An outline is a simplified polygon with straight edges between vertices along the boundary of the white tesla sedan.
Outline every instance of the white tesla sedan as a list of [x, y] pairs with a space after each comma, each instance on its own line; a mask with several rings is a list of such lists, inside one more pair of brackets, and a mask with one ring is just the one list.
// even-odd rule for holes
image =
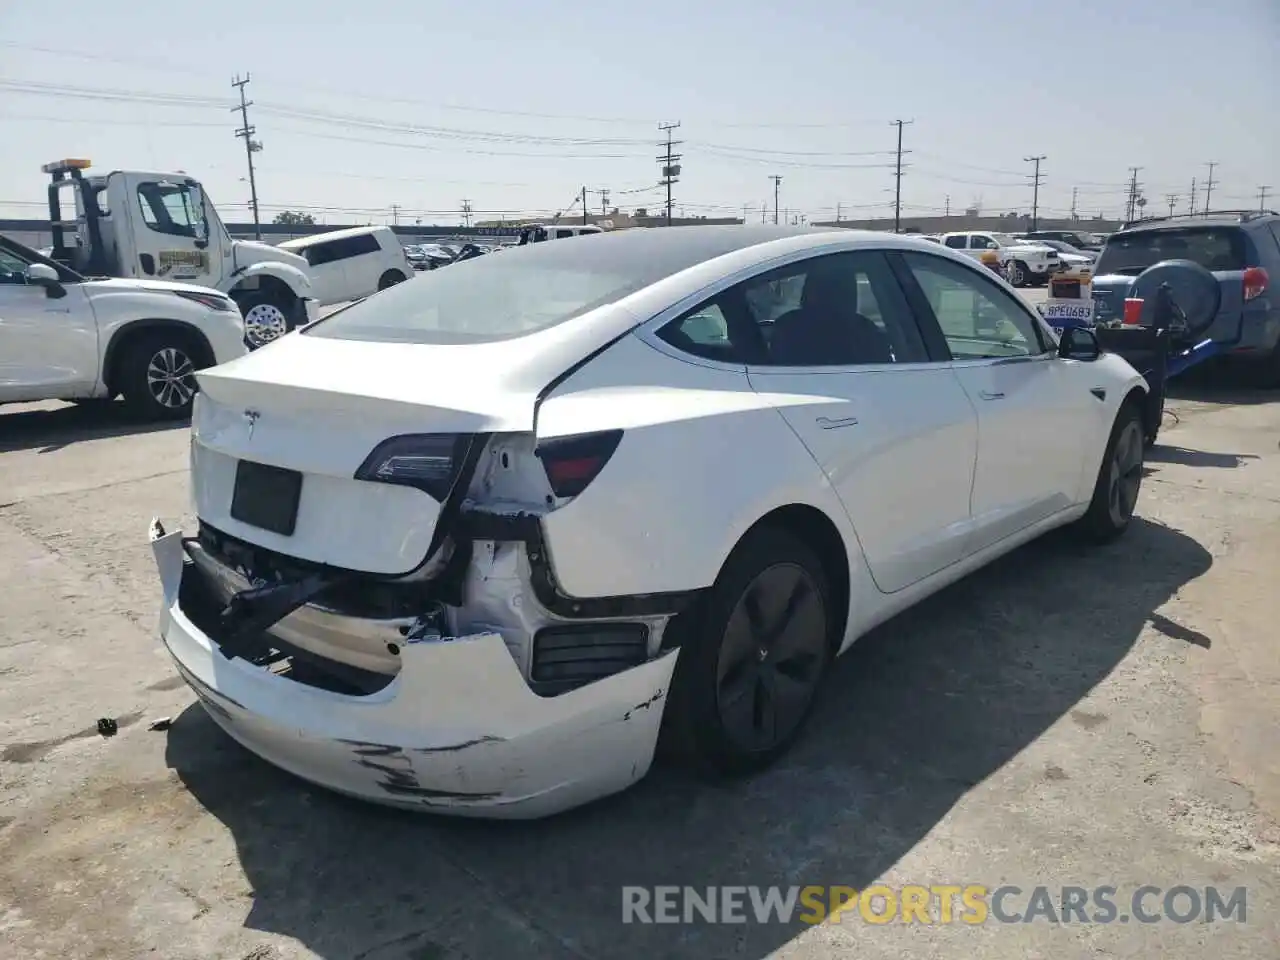
[[781, 754], [801, 729], [832, 658], [875, 624], [1046, 530], [1074, 522], [1095, 539], [1114, 538], [1130, 524], [1142, 474], [1145, 380], [1083, 329], [1059, 341], [1011, 287], [977, 263], [930, 242], [875, 233], [734, 226], [628, 231], [524, 247], [418, 276], [249, 355], [201, 373], [190, 454], [198, 532], [150, 530], [164, 592], [163, 644], [214, 720], [246, 747], [284, 769], [335, 790], [387, 803], [471, 816], [540, 817], [627, 787], [648, 771], [660, 732], [677, 754], [713, 773], [757, 770]]

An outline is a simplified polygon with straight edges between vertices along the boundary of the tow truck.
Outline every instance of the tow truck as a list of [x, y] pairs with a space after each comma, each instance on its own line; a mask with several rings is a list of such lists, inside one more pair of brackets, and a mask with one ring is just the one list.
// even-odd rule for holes
[[87, 158], [66, 158], [42, 165], [42, 171], [50, 176], [48, 203], [52, 242], [49, 258], [85, 276], [149, 279], [184, 282], [209, 287], [229, 296], [241, 309], [250, 346], [257, 346], [318, 318], [319, 302], [314, 296], [307, 260], [265, 243], [232, 239], [200, 182], [184, 174], [116, 170], [98, 177], [85, 174], [92, 164]]

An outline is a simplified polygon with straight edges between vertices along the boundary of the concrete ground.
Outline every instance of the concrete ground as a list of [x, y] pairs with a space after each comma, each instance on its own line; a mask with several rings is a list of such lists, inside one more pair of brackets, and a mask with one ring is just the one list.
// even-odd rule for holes
[[[107, 413], [49, 404], [0, 412], [0, 957], [57, 958], [457, 960], [461, 958], [953, 957], [1274, 958], [1280, 938], [1280, 672], [1275, 625], [1280, 618], [1280, 407], [1268, 396], [1213, 393], [1174, 402], [1142, 492], [1139, 520], [1120, 543], [1094, 550], [1054, 535], [965, 580], [865, 638], [839, 663], [807, 736], [780, 766], [748, 782], [712, 788], [660, 769], [627, 794], [544, 823], [468, 823], [397, 813], [332, 796], [270, 768], [220, 734], [176, 677], [153, 636], [159, 594], [144, 532], [153, 514], [174, 521], [187, 512], [185, 428], [138, 429]], [[1246, 923], [872, 926], [854, 917], [838, 925], [622, 925], [623, 885], [840, 884], [861, 888], [878, 879], [891, 884], [1118, 886], [1120, 902], [1138, 885], [1248, 888]], [[105, 739], [94, 730], [98, 717], [116, 718], [120, 733]]]

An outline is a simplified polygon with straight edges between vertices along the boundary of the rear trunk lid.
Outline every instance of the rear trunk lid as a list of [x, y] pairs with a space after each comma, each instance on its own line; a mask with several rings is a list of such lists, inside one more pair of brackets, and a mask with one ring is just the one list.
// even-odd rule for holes
[[511, 342], [474, 345], [421, 345], [347, 341], [293, 334], [259, 351], [198, 375], [201, 389], [192, 424], [191, 464], [196, 511], [201, 521], [235, 537], [294, 558], [386, 576], [407, 573], [424, 561], [444, 499], [413, 486], [355, 478], [374, 450], [389, 438], [412, 434], [460, 435], [532, 431], [540, 377], [521, 376], [520, 366], [509, 362]]

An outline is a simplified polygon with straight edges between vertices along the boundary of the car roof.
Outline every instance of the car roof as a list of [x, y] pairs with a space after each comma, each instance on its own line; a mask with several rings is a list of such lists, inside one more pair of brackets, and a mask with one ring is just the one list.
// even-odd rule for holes
[[1121, 228], [1115, 235], [1139, 232], [1231, 227], [1245, 228], [1254, 223], [1266, 223], [1280, 219], [1280, 215], [1270, 212], [1252, 212], [1222, 211], [1193, 217], [1187, 216], [1179, 216], [1148, 221], [1140, 221]]
[[365, 234], [388, 233], [392, 232], [390, 227], [384, 225], [347, 228], [310, 235], [281, 242], [278, 246], [287, 250], [301, 249], [316, 243], [346, 238]]

